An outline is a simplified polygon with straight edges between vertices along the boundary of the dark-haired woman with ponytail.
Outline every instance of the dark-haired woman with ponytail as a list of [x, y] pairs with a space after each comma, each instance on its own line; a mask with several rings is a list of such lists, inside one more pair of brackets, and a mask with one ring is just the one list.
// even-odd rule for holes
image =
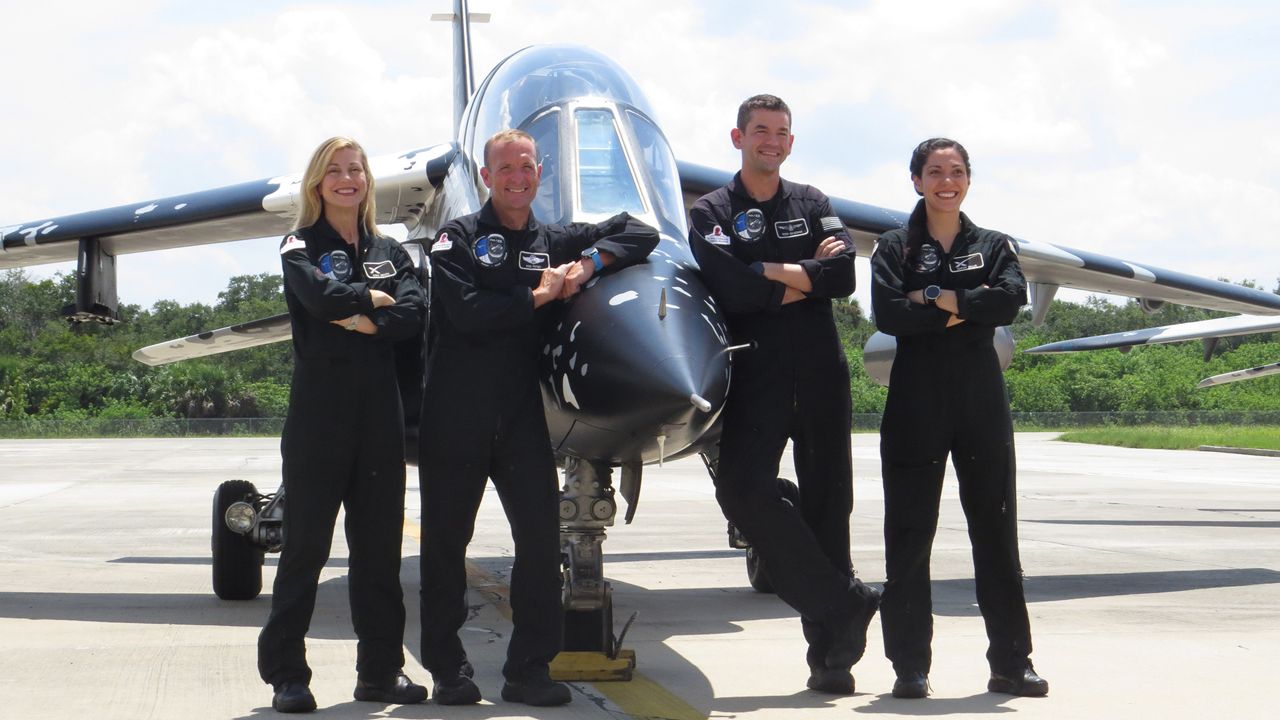
[[1017, 541], [1014, 446], [1007, 392], [992, 338], [996, 327], [1010, 324], [1026, 300], [1026, 285], [1012, 240], [1002, 233], [977, 227], [960, 209], [969, 188], [971, 172], [968, 152], [956, 141], [937, 137], [921, 143], [912, 154], [910, 169], [915, 190], [921, 197], [906, 227], [882, 234], [872, 258], [872, 306], [877, 329], [896, 338], [897, 347], [881, 429], [881, 454], [885, 504], [886, 581], [880, 610], [887, 654], [897, 675], [893, 696], [918, 699], [927, 696], [933, 631], [929, 565], [947, 456], [954, 465], [973, 550], [977, 597], [988, 635], [989, 691], [1026, 696], [1045, 696], [1049, 684], [1036, 674], [1029, 658], [1032, 648]]

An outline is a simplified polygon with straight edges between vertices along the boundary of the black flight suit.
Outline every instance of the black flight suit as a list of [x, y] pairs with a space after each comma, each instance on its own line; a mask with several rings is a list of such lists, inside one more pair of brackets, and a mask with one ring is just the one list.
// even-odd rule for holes
[[[285, 539], [274, 584], [271, 614], [259, 637], [259, 668], [262, 679], [276, 687], [285, 682], [309, 682], [312, 673], [305, 660], [304, 638], [313, 613], [319, 575], [328, 558], [338, 510], [346, 506], [345, 528], [349, 552], [348, 581], [352, 620], [358, 638], [357, 671], [362, 678], [382, 682], [403, 667], [404, 604], [399, 577], [405, 486], [403, 415], [394, 358], [394, 342], [421, 332], [425, 296], [408, 254], [393, 239], [361, 233], [358, 254], [322, 217], [315, 225], [292, 232], [281, 244], [284, 290], [291, 319], [294, 361], [289, 408], [282, 434]], [[375, 335], [365, 335], [328, 322], [364, 313], [379, 327]], [[375, 310], [369, 295], [372, 288], [394, 296], [396, 305]]]
[[[763, 560], [777, 595], [800, 613], [809, 647], [810, 668], [820, 669], [834, 628], [849, 624], [871, 590], [853, 578], [849, 533], [852, 498], [850, 378], [847, 363], [834, 323], [831, 299], [847, 297], [854, 289], [854, 245], [825, 195], [813, 187], [782, 180], [778, 194], [763, 203], [750, 198], [738, 173], [730, 184], [699, 199], [690, 210], [690, 243], [708, 287], [724, 312], [734, 343], [756, 342], [756, 348], [734, 354], [730, 389], [723, 413], [723, 427], [715, 482], [717, 498], [727, 518], [744, 534]], [[766, 279], [750, 265], [761, 262], [796, 263], [805, 268], [813, 286], [808, 298], [782, 306], [785, 285]], [[789, 438], [794, 441], [793, 456], [800, 493], [800, 512], [782, 500], [776, 483], [780, 459]], [[819, 260], [813, 257], [822, 239], [834, 235], [847, 245], [839, 254]]]
[[[947, 456], [953, 460], [973, 553], [977, 597], [989, 640], [987, 656], [992, 670], [1008, 676], [1020, 676], [1032, 648], [1017, 543], [1014, 446], [1006, 387], [992, 340], [995, 327], [1010, 324], [1026, 300], [1026, 284], [1010, 237], [977, 227], [962, 212], [961, 229], [948, 254], [928, 235], [923, 201], [919, 202], [906, 228], [883, 233], [872, 258], [874, 319], [880, 331], [896, 337], [897, 346], [881, 431], [881, 453], [885, 503], [886, 584], [881, 609], [886, 652], [898, 674], [930, 671], [932, 627], [929, 565]], [[960, 324], [946, 327], [950, 312], [910, 301], [905, 294], [934, 284], [957, 292]], [[908, 253], [908, 243], [917, 244], [918, 250]]]
[[655, 230], [623, 213], [598, 224], [542, 225], [531, 216], [523, 231], [502, 227], [489, 202], [479, 212], [451, 221], [442, 228], [430, 252], [433, 271], [431, 317], [434, 338], [429, 353], [420, 429], [420, 480], [423, 507], [421, 565], [422, 661], [435, 678], [455, 675], [466, 657], [458, 633], [467, 616], [465, 556], [487, 479], [492, 478], [511, 527], [516, 553], [510, 586], [513, 628], [503, 672], [508, 679], [520, 681], [545, 668], [562, 647], [561, 570], [559, 538], [559, 487], [539, 386], [540, 325], [546, 313], [534, 310], [531, 290], [539, 285], [543, 270], [577, 259], [590, 245], [615, 256], [614, 268], [641, 262], [659, 241]]

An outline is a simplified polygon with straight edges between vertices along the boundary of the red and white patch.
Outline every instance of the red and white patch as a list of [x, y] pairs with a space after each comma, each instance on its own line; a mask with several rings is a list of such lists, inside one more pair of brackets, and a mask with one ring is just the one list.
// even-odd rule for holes
[[724, 234], [720, 225], [715, 225], [712, 230], [711, 234], [705, 237], [710, 244], [717, 245], [727, 246], [731, 244], [731, 239]]
[[437, 240], [431, 247], [431, 252], [444, 251], [449, 250], [453, 247], [453, 243], [448, 237], [447, 233], [442, 233]]
[[280, 249], [280, 254], [282, 255], [295, 250], [305, 250], [306, 244], [302, 238], [293, 234], [289, 234], [282, 242]]

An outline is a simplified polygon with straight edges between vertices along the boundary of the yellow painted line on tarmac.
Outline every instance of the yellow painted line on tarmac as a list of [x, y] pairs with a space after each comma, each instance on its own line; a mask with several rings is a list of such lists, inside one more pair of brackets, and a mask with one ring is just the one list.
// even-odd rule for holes
[[[634, 671], [631, 681], [605, 682], [591, 682], [595, 690], [619, 707], [624, 713], [636, 719], [659, 718], [666, 720], [707, 720], [708, 716], [639, 671]], [[511, 620], [511, 610], [509, 600], [509, 587], [495, 576], [468, 561], [466, 566], [468, 586], [479, 593], [507, 619]], [[421, 525], [406, 516], [404, 524], [404, 532], [415, 540], [421, 540]]]

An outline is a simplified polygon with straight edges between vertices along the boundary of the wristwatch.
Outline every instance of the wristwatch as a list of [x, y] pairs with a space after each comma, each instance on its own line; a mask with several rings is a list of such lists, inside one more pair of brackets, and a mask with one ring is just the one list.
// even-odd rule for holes
[[941, 288], [937, 285], [929, 285], [923, 289], [923, 296], [927, 304], [931, 306], [935, 305], [941, 293]]
[[600, 257], [600, 251], [595, 247], [591, 247], [581, 252], [581, 256], [584, 258], [589, 258], [593, 263], [595, 272], [600, 272], [604, 267], [603, 263]]

